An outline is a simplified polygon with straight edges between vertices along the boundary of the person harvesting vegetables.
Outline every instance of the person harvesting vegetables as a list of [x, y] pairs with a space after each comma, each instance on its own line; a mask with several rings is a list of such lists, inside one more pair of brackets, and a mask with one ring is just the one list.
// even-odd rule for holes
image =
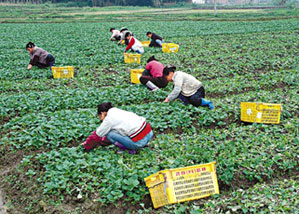
[[116, 41], [120, 41], [121, 39], [120, 31], [115, 29], [116, 28], [110, 28], [110, 31], [112, 34], [110, 38], [111, 41], [114, 41], [112, 40]]
[[123, 44], [128, 45], [128, 41], [126, 40], [125, 35], [128, 31], [129, 30], [125, 27], [124, 27], [120, 29], [120, 33], [121, 39], [118, 44]]
[[205, 99], [205, 91], [203, 86], [201, 82], [191, 75], [181, 71], [177, 71], [175, 72], [176, 67], [167, 67], [169, 66], [165, 67], [163, 71], [163, 75], [169, 83], [171, 80], [174, 84], [174, 87], [172, 91], [167, 97], [164, 101], [165, 102], [169, 102], [177, 98], [181, 99], [184, 103], [185, 104], [191, 104], [196, 107], [201, 106], [205, 106], [209, 107], [210, 110], [214, 109], [214, 106], [212, 102]]
[[150, 42], [149, 47], [162, 47], [163, 39], [162, 37], [156, 34], [151, 32], [147, 32], [146, 36], [147, 35], [151, 40], [151, 44]]
[[128, 40], [128, 44], [124, 52], [126, 52], [131, 49], [133, 51], [139, 54], [143, 54], [144, 53], [144, 49], [140, 41], [135, 38], [132, 34], [133, 33], [127, 32], [125, 35], [126, 40]]
[[[98, 139], [99, 141], [106, 137], [108, 141], [123, 150], [129, 150], [130, 153], [134, 153], [148, 144], [150, 140], [153, 136], [153, 132], [151, 127], [144, 117], [139, 116], [134, 113], [122, 110], [118, 108], [112, 106], [111, 102], [104, 102], [98, 106], [98, 115], [102, 122], [102, 123], [90, 137], [93, 138]], [[87, 142], [86, 140], [83, 144], [83, 147]]]
[[54, 66], [55, 62], [55, 60], [54, 56], [53, 56], [46, 51], [41, 48], [37, 47], [34, 43], [30, 42], [26, 44], [26, 50], [29, 52], [30, 56], [30, 61], [28, 66], [27, 67], [28, 71], [29, 70], [34, 66], [36, 66], [40, 68], [45, 68], [50, 66], [50, 67]]
[[165, 66], [156, 59], [155, 56], [151, 56], [147, 61], [147, 65], [146, 65], [145, 69], [140, 78], [140, 82], [152, 91], [158, 90], [160, 88], [164, 88], [167, 86], [168, 82], [163, 76], [163, 70]]

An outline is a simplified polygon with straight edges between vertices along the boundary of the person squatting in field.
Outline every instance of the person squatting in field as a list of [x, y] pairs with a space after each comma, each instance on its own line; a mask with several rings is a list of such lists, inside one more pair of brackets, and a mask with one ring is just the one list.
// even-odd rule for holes
[[28, 71], [29, 70], [34, 66], [36, 66], [40, 68], [45, 68], [50, 66], [50, 67], [54, 66], [55, 62], [55, 60], [54, 56], [53, 56], [46, 51], [41, 48], [37, 47], [34, 43], [30, 42], [26, 44], [26, 49], [29, 53], [30, 57], [30, 61], [27, 67]]
[[210, 110], [214, 109], [214, 106], [212, 102], [205, 99], [205, 90], [201, 82], [191, 75], [181, 71], [177, 71], [175, 72], [176, 67], [170, 67], [166, 66], [163, 71], [163, 75], [169, 83], [171, 81], [174, 83], [174, 87], [172, 91], [167, 97], [164, 101], [165, 102], [169, 102], [177, 98], [181, 99], [184, 103], [185, 104], [191, 104], [196, 107], [200, 106], [204, 106], [209, 107]]
[[125, 35], [126, 40], [128, 40], [128, 44], [124, 52], [126, 52], [131, 49], [134, 53], [135, 52], [139, 54], [143, 54], [144, 53], [144, 49], [140, 41], [135, 38], [130, 32], [127, 32]]
[[124, 27], [120, 29], [120, 33], [121, 39], [118, 44], [123, 44], [128, 45], [128, 41], [126, 40], [125, 35], [128, 31], [129, 32], [127, 28], [125, 27]]
[[112, 34], [110, 38], [111, 41], [120, 41], [121, 40], [121, 36], [120, 31], [115, 29], [116, 28], [110, 28], [110, 31]]
[[156, 34], [151, 32], [147, 32], [146, 36], [147, 35], [151, 40], [151, 44], [150, 42], [149, 47], [162, 47], [163, 39], [162, 37]]
[[118, 108], [112, 106], [111, 102], [104, 102], [98, 106], [98, 117], [102, 120], [102, 124], [91, 134], [83, 144], [85, 149], [90, 149], [94, 145], [106, 143], [109, 142], [120, 148], [122, 150], [129, 150], [129, 153], [134, 154], [137, 150], [142, 148], [148, 144], [150, 140], [153, 136], [153, 132], [151, 127], [144, 117], [139, 116], [134, 113], [122, 110]]
[[167, 86], [168, 82], [163, 76], [163, 70], [165, 66], [156, 59], [155, 56], [151, 56], [147, 61], [147, 64], [144, 71], [143, 72], [141, 77], [140, 78], [140, 82], [152, 91], [158, 90], [160, 88], [164, 88]]

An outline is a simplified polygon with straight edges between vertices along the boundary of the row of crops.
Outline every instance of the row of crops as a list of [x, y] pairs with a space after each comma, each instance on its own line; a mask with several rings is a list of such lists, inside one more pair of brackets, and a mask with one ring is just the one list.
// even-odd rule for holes
[[[168, 206], [154, 212], [159, 213], [214, 213], [218, 212], [263, 213], [298, 212], [298, 201], [295, 196], [298, 192], [299, 133], [298, 129], [299, 77], [298, 59], [299, 53], [299, 22], [295, 19], [258, 22], [201, 22], [185, 21], [157, 22], [151, 26], [150, 22], [112, 23], [19, 24], [1, 24], [0, 86], [0, 167], [9, 169], [5, 174], [0, 173], [1, 188], [14, 190], [6, 193], [10, 199], [10, 208], [16, 212], [40, 213], [55, 209], [58, 213], [81, 213], [85, 210], [94, 211], [115, 209], [120, 213], [148, 213], [153, 211], [143, 179], [160, 170], [216, 161], [221, 194], [208, 199]], [[145, 116], [152, 125], [155, 135], [149, 146], [139, 151], [137, 155], [118, 154], [113, 146], [98, 148], [86, 154], [79, 145], [101, 122], [96, 116], [96, 106], [103, 101], [111, 101], [115, 106]], [[215, 110], [185, 106], [181, 102], [161, 103], [173, 87], [171, 82], [166, 89], [151, 93], [144, 86], [130, 84], [129, 69], [144, 66], [147, 58], [153, 54], [164, 63], [174, 63], [178, 68], [195, 76], [204, 83], [207, 96], [215, 104]], [[148, 26], [167, 40], [181, 45], [178, 54], [166, 54], [157, 49], [146, 49], [141, 65], [127, 65], [123, 63], [122, 53], [124, 48], [108, 41], [110, 25], [117, 27], [127, 26], [140, 40], [145, 39]], [[49, 70], [24, 70], [30, 59], [24, 47], [29, 39], [50, 52], [56, 57], [58, 65], [75, 65], [76, 77], [70, 80], [54, 80]], [[240, 101], [258, 101], [284, 104], [280, 125], [246, 124], [240, 121]], [[32, 34], [32, 28], [39, 33]]]

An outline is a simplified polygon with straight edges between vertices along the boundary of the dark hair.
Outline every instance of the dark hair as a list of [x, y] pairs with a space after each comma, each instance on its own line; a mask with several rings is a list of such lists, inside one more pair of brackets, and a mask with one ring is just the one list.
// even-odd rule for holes
[[124, 27], [120, 29], [120, 32], [127, 30], [128, 30], [128, 29]]
[[163, 70], [163, 76], [168, 76], [170, 72], [174, 72], [176, 69], [176, 67], [172, 65], [167, 65]]
[[131, 32], [126, 32], [125, 37], [125, 38], [132, 35]]
[[34, 48], [35, 46], [36, 45], [32, 42], [28, 42], [26, 45], [26, 49], [29, 48]]
[[147, 32], [146, 36], [147, 35], [152, 34], [151, 32]]
[[147, 61], [147, 63], [148, 63], [155, 60], [156, 61], [158, 61], [155, 57], [154, 55], [150, 57]]
[[109, 109], [113, 108], [112, 104], [110, 103], [112, 102], [105, 102], [103, 103], [98, 105], [98, 112], [97, 112], [99, 116], [102, 112], [108, 112]]
[[110, 32], [113, 32], [111, 31], [116, 29], [114, 28], [110, 28]]

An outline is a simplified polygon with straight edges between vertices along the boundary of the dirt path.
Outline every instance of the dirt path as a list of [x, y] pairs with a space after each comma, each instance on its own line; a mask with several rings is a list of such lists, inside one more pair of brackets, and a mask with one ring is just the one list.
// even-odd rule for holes
[[93, 12], [86, 11], [78, 12], [62, 13], [62, 15], [83, 15], [81, 14], [88, 15], [99, 15], [122, 14], [129, 14], [133, 13], [133, 14], [137, 13], [152, 12], [167, 12], [176, 11], [180, 11], [191, 10], [188, 8], [168, 8], [164, 9], [146, 9], [128, 10], [121, 10], [103, 11], [91, 11]]
[[0, 190], [0, 214], [7, 214], [6, 210], [7, 211], [6, 205], [5, 207], [4, 203], [4, 199], [3, 198], [5, 197], [3, 197], [1, 189]]

